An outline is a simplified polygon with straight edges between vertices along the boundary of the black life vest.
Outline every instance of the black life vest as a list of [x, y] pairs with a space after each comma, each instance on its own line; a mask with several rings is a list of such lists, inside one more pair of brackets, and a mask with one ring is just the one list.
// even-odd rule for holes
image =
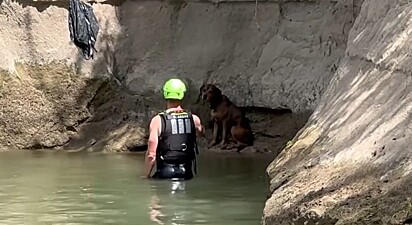
[[189, 112], [182, 110], [178, 111], [166, 111], [158, 114], [162, 119], [162, 128], [158, 143], [157, 152], [156, 158], [158, 165], [167, 164], [190, 164], [196, 160], [196, 154], [198, 153], [196, 141], [196, 130], [192, 114]]

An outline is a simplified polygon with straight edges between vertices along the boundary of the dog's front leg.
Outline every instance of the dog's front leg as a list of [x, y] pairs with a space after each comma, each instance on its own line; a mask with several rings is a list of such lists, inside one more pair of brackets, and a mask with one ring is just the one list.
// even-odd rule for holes
[[217, 121], [215, 119], [214, 123], [213, 132], [213, 138], [211, 144], [208, 146], [211, 147], [213, 146], [216, 145], [218, 136], [219, 125]]
[[226, 143], [227, 137], [227, 133], [228, 125], [226, 121], [222, 121], [222, 139], [220, 145], [223, 147], [227, 142]]

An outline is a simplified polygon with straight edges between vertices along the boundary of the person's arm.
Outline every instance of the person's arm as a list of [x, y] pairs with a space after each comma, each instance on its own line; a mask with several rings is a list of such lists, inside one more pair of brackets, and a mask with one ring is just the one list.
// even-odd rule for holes
[[199, 137], [203, 137], [205, 133], [205, 130], [201, 123], [201, 121], [199, 117], [195, 115], [193, 115], [193, 120], [195, 124], [197, 136]]
[[149, 178], [153, 169], [155, 163], [156, 157], [156, 151], [158, 144], [158, 139], [160, 123], [160, 118], [159, 116], [155, 116], [150, 122], [149, 131], [148, 148], [146, 152], [145, 165], [145, 177]]

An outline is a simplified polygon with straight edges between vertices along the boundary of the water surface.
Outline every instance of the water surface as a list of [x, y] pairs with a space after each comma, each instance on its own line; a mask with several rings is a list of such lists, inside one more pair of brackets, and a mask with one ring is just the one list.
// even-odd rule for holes
[[32, 225], [43, 224], [74, 224], [78, 225], [93, 224], [132, 224], [136, 225], [167, 224], [191, 225], [200, 224], [227, 225], [255, 225], [259, 224], [266, 197], [267, 183], [265, 176], [265, 169], [272, 157], [245, 156], [202, 153], [198, 161], [198, 175], [193, 180], [185, 182], [157, 181], [140, 178], [144, 160], [142, 154], [95, 154], [25, 151], [0, 152], [0, 224], [27, 224]]

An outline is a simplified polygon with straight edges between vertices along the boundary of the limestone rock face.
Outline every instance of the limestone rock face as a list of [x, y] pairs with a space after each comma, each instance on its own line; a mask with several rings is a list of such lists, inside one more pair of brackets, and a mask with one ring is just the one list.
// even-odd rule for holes
[[[214, 82], [237, 104], [243, 106], [258, 106], [272, 108], [288, 108], [297, 113], [312, 111], [344, 54], [348, 33], [354, 21], [359, 6], [352, 1], [320, 1], [319, 3], [311, 1], [286, 1], [282, 3], [272, 1], [259, 3], [255, 9], [254, 1], [239, 3], [233, 1], [215, 5], [208, 3], [202, 4], [190, 2], [172, 5], [166, 5], [160, 2], [143, 3], [139, 2], [126, 2], [121, 12], [123, 24], [136, 24], [135, 29], [127, 28], [119, 40], [118, 50], [115, 54], [119, 65], [129, 64], [129, 67], [121, 66], [118, 74], [128, 74], [125, 81], [132, 90], [143, 93], [147, 90], [159, 91], [164, 81], [172, 75], [177, 75], [186, 79], [192, 89], [193, 97], [197, 96], [198, 89], [203, 82]], [[135, 8], [139, 8], [139, 13], [135, 13]], [[133, 12], [135, 16], [128, 16]]]
[[272, 179], [271, 184], [272, 197], [266, 202], [262, 224], [409, 224], [412, 218], [410, 203], [411, 185], [412, 104], [411, 47], [411, 26], [412, 1], [399, 1], [387, 0], [377, 1], [365, 0], [360, 13], [350, 33], [345, 57], [333, 77], [318, 106], [306, 125], [295, 137], [292, 146], [285, 149], [267, 170]]
[[[260, 106], [274, 109], [287, 108], [298, 114], [313, 111], [328, 83], [343, 57], [349, 31], [359, 10], [360, 1], [347, 0], [335, 1], [272, 1], [258, 2], [257, 7], [254, 1], [103, 1], [93, 4], [94, 11], [99, 22], [100, 30], [96, 46], [98, 52], [94, 60], [84, 61], [75, 46], [70, 42], [67, 17], [69, 1], [1, 1], [0, 10], [0, 67], [2, 74], [3, 95], [8, 97], [2, 100], [1, 118], [8, 126], [2, 127], [0, 147], [23, 148], [60, 146], [73, 141], [79, 144], [92, 142], [99, 146], [99, 140], [109, 143], [115, 142], [110, 149], [122, 151], [133, 145], [124, 139], [139, 143], [145, 139], [140, 132], [127, 133], [134, 129], [145, 129], [147, 120], [155, 112], [163, 107], [160, 97], [153, 103], [154, 95], [159, 95], [163, 82], [172, 76], [182, 77], [188, 85], [189, 91], [187, 102], [191, 103], [196, 100], [199, 88], [203, 82], [214, 82], [239, 106]], [[38, 83], [42, 74], [31, 76], [38, 66], [57, 75], [49, 74], [43, 82], [53, 82], [54, 88], [45, 90]], [[70, 88], [59, 84], [60, 78], [72, 82]], [[82, 137], [81, 132], [91, 133], [91, 127], [95, 127], [94, 135]], [[115, 90], [116, 96], [97, 92]], [[57, 108], [63, 107], [68, 111], [61, 113]], [[26, 72], [19, 70], [18, 65], [22, 65]], [[100, 104], [92, 103], [96, 96]], [[60, 106], [58, 99], [65, 99]], [[114, 133], [127, 138], [117, 137]]]
[[79, 78], [76, 74], [62, 65], [39, 66], [26, 66], [18, 65], [16, 69], [18, 71], [17, 75], [11, 77], [10, 74], [0, 73], [1, 78], [0, 81], [1, 86], [0, 91], [0, 124], [0, 147], [21, 148], [49, 148], [66, 144], [70, 139], [70, 135], [76, 131], [75, 127], [84, 120], [91, 116], [87, 108], [87, 102], [93, 94], [84, 88], [87, 84], [84, 79]]
[[[98, 72], [92, 72], [94, 62], [83, 62], [76, 48], [70, 42], [68, 26], [67, 10], [69, 2], [27, 1], [20, 2], [2, 1], [0, 7], [0, 49], [0, 107], [0, 148], [22, 148], [26, 149], [37, 148], [52, 148], [64, 146], [71, 141], [73, 135], [79, 133], [79, 127], [92, 117], [90, 103], [100, 86], [108, 81], [106, 74]], [[105, 15], [104, 19], [111, 20], [110, 27], [106, 28], [103, 22], [101, 26], [106, 30], [111, 31], [116, 25], [115, 8], [108, 5], [96, 5], [96, 10]], [[117, 34], [113, 30], [113, 35]]]
[[144, 143], [144, 134], [149, 117], [164, 106], [159, 97], [162, 83], [172, 76], [181, 77], [189, 85], [188, 104], [196, 100], [199, 88], [203, 82], [214, 82], [239, 106], [259, 106], [271, 108], [287, 108], [298, 114], [312, 111], [344, 54], [348, 34], [359, 8], [358, 1], [347, 0], [337, 1], [272, 1], [258, 2], [257, 7], [254, 1], [100, 1], [93, 6], [100, 28], [96, 47], [98, 51], [94, 60], [85, 61], [70, 40], [67, 20], [69, 3], [65, 1], [15, 1], [1, 1], [0, 10], [0, 68], [2, 72], [3, 92], [1, 119], [9, 125], [2, 127], [0, 146], [13, 148], [52, 147], [73, 143], [94, 143], [93, 146], [108, 147], [117, 152], [137, 147], [131, 143]]

